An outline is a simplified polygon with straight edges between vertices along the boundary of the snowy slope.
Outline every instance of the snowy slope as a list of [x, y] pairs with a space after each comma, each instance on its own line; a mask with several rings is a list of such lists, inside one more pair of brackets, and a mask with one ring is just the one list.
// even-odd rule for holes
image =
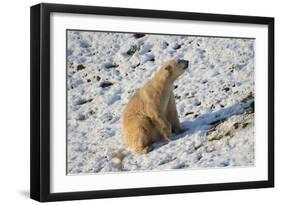
[[[89, 173], [119, 171], [154, 170], [189, 168], [201, 168], [247, 166], [254, 166], [254, 152], [254, 39], [217, 38], [186, 36], [152, 35], [97, 32], [68, 31], [67, 60], [67, 93], [68, 97], [67, 116], [68, 133], [67, 140], [68, 151], [67, 156], [69, 174]], [[184, 133], [172, 136], [172, 141], [168, 143], [163, 142], [155, 143], [151, 152], [145, 155], [136, 155], [130, 152], [124, 144], [121, 123], [123, 111], [127, 102], [136, 90], [148, 81], [164, 62], [172, 58], [182, 58], [190, 60], [190, 68], [175, 83], [174, 91], [179, 115], [182, 126], [187, 129]]]

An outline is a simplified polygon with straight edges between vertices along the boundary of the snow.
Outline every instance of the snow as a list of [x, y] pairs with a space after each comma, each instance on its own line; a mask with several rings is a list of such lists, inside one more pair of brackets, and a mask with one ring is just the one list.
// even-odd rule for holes
[[[246, 167], [255, 165], [254, 112], [254, 39], [161, 35], [144, 35], [129, 33], [121, 33], [78, 31], [67, 31], [67, 50], [67, 168], [68, 174], [81, 174], [120, 171], [137, 171], [204, 168]], [[122, 131], [122, 114], [127, 103], [135, 91], [147, 82], [165, 61], [173, 58], [181, 58], [189, 60], [189, 69], [175, 82], [174, 90], [178, 112], [182, 127], [186, 130], [183, 134], [174, 135], [169, 143], [162, 141], [153, 144], [153, 150], [146, 155], [138, 155], [131, 153], [124, 143]]]

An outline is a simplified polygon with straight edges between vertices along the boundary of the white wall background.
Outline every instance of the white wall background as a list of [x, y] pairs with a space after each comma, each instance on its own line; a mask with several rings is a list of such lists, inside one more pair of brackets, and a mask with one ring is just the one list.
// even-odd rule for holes
[[[0, 23], [1, 21], [0, 40], [0, 91], [1, 95], [0, 102], [0, 120], [1, 118], [0, 130], [0, 204], [36, 204], [38, 203], [29, 199], [29, 84], [29, 7], [40, 2], [38, 1], [28, 0], [24, 1], [16, 0], [1, 1]], [[281, 18], [280, 7], [277, 0], [258, 0], [254, 1], [248, 0], [195, 0], [191, 1], [177, 0], [168, 1], [160, 0], [140, 0], [136, 1], [130, 0], [76, 0], [72, 1], [68, 0], [61, 0], [54, 3], [66, 3], [90, 5], [107, 6], [170, 10], [201, 12], [234, 14], [247, 15], [270, 16], [275, 17], [276, 29], [275, 34], [276, 38], [275, 71], [276, 84], [275, 85], [276, 105], [281, 104], [281, 95], [277, 93], [281, 87], [281, 81], [277, 79], [280, 77], [281, 71], [279, 68], [281, 62], [279, 57], [281, 46], [280, 41], [281, 27], [280, 20]], [[281, 143], [279, 137], [281, 133], [280, 125], [281, 121], [281, 110], [279, 106], [276, 106], [275, 119], [276, 117], [276, 130], [275, 134], [276, 160], [276, 188], [272, 189], [247, 190], [184, 194], [157, 196], [134, 197], [114, 199], [106, 199], [63, 202], [65, 204], [116, 204], [172, 204], [178, 203], [197, 204], [225, 204], [232, 205], [249, 203], [254, 204], [258, 203], [263, 204], [268, 203], [277, 204], [278, 198], [280, 201], [281, 187], [281, 179], [279, 173], [281, 173], [281, 165], [280, 161], [281, 151], [279, 147]], [[46, 0], [44, 2], [55, 2]], [[62, 204], [57, 202], [53, 204]]]

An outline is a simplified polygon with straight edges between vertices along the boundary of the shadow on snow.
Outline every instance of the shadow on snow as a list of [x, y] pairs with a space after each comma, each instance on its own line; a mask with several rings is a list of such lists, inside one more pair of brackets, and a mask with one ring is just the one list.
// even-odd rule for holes
[[[211, 128], [224, 121], [230, 117], [235, 115], [239, 115], [245, 112], [252, 111], [254, 110], [254, 100], [252, 99], [243, 104], [238, 103], [233, 105], [214, 112], [210, 112], [199, 116], [192, 121], [186, 120], [181, 123], [181, 127], [185, 130], [183, 133], [177, 134], [173, 134], [172, 139], [170, 140], [174, 141], [184, 137], [188, 137], [197, 132], [207, 133], [207, 131]], [[153, 150], [159, 149], [159, 148], [168, 143], [162, 141], [157, 143], [153, 144]]]

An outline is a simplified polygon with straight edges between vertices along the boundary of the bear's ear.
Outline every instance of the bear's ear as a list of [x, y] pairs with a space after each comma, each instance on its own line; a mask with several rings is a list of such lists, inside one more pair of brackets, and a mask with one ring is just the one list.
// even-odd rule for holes
[[165, 70], [169, 71], [170, 74], [172, 71], [172, 66], [171, 65], [167, 65], [165, 68]]

